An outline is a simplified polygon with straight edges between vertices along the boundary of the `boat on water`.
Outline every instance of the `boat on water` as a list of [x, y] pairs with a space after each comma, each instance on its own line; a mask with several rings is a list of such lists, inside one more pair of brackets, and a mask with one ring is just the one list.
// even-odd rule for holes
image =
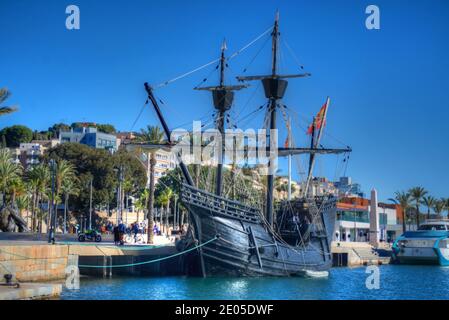
[[392, 247], [393, 251], [393, 260], [403, 264], [431, 264], [445, 266], [449, 266], [449, 220], [437, 219], [432, 220], [430, 219], [425, 222], [415, 231], [408, 231], [401, 235], [394, 243]]
[[[337, 149], [323, 148], [321, 141], [329, 98], [307, 131], [311, 135], [310, 147], [294, 147], [290, 143], [282, 148], [276, 146], [277, 156], [286, 157], [305, 155], [309, 157], [309, 166], [305, 189], [301, 196], [281, 201], [274, 198], [275, 188], [275, 172], [269, 172], [263, 180], [264, 203], [259, 206], [246, 202], [224, 191], [224, 166], [225, 158], [224, 141], [218, 148], [220, 161], [214, 170], [214, 190], [206, 190], [195, 183], [188, 166], [180, 153], [176, 154], [182, 176], [181, 187], [181, 201], [189, 214], [189, 230], [177, 247], [180, 251], [198, 248], [185, 256], [186, 272], [191, 275], [207, 276], [216, 275], [247, 276], [325, 276], [332, 265], [331, 242], [335, 226], [337, 197], [331, 195], [315, 196], [308, 192], [316, 156], [320, 154], [346, 154], [352, 151], [349, 147]], [[277, 14], [273, 25], [266, 34], [271, 38], [271, 73], [266, 75], [246, 76], [236, 77], [240, 84], [234, 85], [226, 85], [224, 79], [228, 61], [225, 55], [226, 45], [223, 45], [217, 67], [219, 71], [220, 81], [218, 85], [206, 87], [198, 87], [194, 89], [211, 92], [216, 115], [215, 126], [219, 133], [225, 135], [227, 114], [233, 104], [235, 92], [244, 89], [253, 81], [261, 81], [267, 102], [265, 106], [265, 127], [270, 133], [277, 129], [277, 113], [286, 111], [286, 106], [281, 103], [288, 85], [288, 79], [309, 77], [310, 73], [292, 74], [279, 74], [279, 15]], [[163, 128], [168, 141], [166, 148], [174, 145], [172, 134], [159, 105], [160, 100], [154, 96], [154, 87], [145, 82], [145, 90]], [[269, 153], [272, 141], [271, 136], [264, 150]], [[234, 179], [230, 184], [237, 184]]]

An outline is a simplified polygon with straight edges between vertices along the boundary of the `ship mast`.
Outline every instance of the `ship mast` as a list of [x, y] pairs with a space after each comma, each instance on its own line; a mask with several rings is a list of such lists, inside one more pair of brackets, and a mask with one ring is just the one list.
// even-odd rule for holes
[[215, 186], [215, 194], [221, 197], [223, 185], [222, 179], [223, 173], [223, 165], [225, 158], [225, 118], [226, 112], [232, 107], [234, 96], [234, 91], [247, 87], [247, 85], [243, 85], [225, 86], [225, 73], [226, 63], [225, 50], [227, 49], [226, 42], [224, 40], [221, 47], [220, 66], [220, 80], [218, 86], [206, 87], [197, 87], [196, 90], [202, 90], [211, 91], [214, 103], [214, 106], [217, 111], [216, 126], [221, 136], [221, 139], [219, 139], [218, 158], [217, 170]]
[[[240, 81], [261, 80], [264, 88], [265, 95], [269, 100], [268, 107], [268, 111], [270, 115], [270, 133], [276, 129], [276, 115], [278, 100], [282, 99], [285, 93], [288, 83], [285, 79], [288, 78], [298, 78], [310, 76], [310, 73], [287, 75], [282, 75], [278, 74], [278, 60], [277, 62], [279, 46], [279, 12], [277, 12], [272, 33], [272, 52], [271, 75], [251, 76], [246, 76], [236, 77]], [[269, 224], [273, 225], [274, 182], [275, 177], [273, 172], [269, 172], [267, 179], [266, 213], [266, 218]], [[267, 143], [267, 152], [270, 152], [270, 139]], [[271, 168], [272, 163], [271, 158], [268, 164], [268, 168]], [[298, 151], [303, 153], [303, 150]]]
[[[278, 87], [280, 81], [286, 81], [284, 80], [274, 79], [276, 75], [277, 71], [277, 54], [278, 50], [279, 20], [279, 12], [277, 12], [272, 35], [272, 73], [273, 79], [265, 79], [270, 81], [266, 83], [269, 84], [271, 88]], [[274, 189], [274, 173], [270, 171], [267, 180], [267, 186], [266, 209], [266, 218], [269, 224], [273, 226], [273, 211]], [[265, 89], [266, 95], [268, 95], [270, 102], [269, 109], [270, 107], [270, 138], [267, 143], [268, 153], [271, 146], [271, 134], [276, 128], [276, 115], [277, 101], [280, 97]], [[271, 168], [272, 163], [271, 158], [268, 164], [268, 168]], [[285, 82], [284, 92], [286, 88], [287, 82]], [[265, 82], [264, 85], [265, 88]]]

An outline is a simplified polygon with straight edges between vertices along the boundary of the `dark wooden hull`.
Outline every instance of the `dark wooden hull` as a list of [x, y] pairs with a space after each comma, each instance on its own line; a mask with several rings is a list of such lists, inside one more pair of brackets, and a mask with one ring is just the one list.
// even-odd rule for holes
[[244, 219], [237, 214], [230, 214], [215, 208], [206, 201], [194, 201], [183, 196], [183, 203], [188, 208], [190, 215], [190, 222], [195, 237], [200, 244], [218, 237], [217, 239], [199, 249], [195, 258], [198, 263], [196, 268], [199, 274], [207, 275], [258, 276], [288, 276], [303, 275], [307, 271], [328, 271], [332, 265], [332, 256], [330, 252], [330, 242], [335, 222], [335, 203], [328, 203], [322, 214], [323, 221], [326, 228], [326, 235], [318, 237], [312, 236], [305, 246], [291, 246], [278, 240], [278, 236], [273, 233], [263, 222], [256, 219]]

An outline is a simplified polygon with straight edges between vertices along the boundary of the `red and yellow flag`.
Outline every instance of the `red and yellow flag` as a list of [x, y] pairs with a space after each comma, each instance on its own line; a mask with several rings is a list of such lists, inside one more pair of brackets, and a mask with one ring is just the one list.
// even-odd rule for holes
[[[314, 120], [315, 129], [319, 129], [323, 126], [325, 125], [325, 119], [324, 119], [326, 111], [328, 104], [328, 102], [326, 101], [317, 114]], [[309, 127], [307, 131], [307, 135], [311, 135], [313, 131], [313, 122]]]

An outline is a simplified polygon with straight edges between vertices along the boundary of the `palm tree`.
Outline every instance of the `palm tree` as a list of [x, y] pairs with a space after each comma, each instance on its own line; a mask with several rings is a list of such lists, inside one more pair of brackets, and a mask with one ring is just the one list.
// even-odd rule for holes
[[[56, 203], [60, 202], [61, 198], [61, 191], [68, 200], [68, 195], [62, 191], [62, 187], [64, 183], [68, 183], [72, 182], [71, 186], [67, 185], [65, 186], [73, 189], [74, 187], [73, 182], [76, 177], [76, 172], [75, 168], [73, 164], [66, 160], [59, 160], [56, 167], [55, 184], [55, 197]], [[66, 206], [64, 209], [64, 227], [63, 229], [65, 234], [66, 226]], [[57, 214], [57, 208], [54, 214], [58, 215]]]
[[418, 228], [419, 228], [420, 222], [420, 213], [419, 209], [420, 203], [422, 203], [423, 198], [428, 192], [422, 187], [417, 186], [419, 187], [410, 188], [409, 192], [411, 196], [411, 200], [415, 202], [416, 214], [416, 223]]
[[411, 201], [411, 196], [409, 193], [405, 192], [404, 192], [399, 191], [395, 192], [395, 199], [389, 199], [395, 203], [400, 205], [402, 209], [402, 223], [403, 231], [405, 234], [406, 230], [406, 212], [411, 206], [410, 199]]
[[436, 201], [436, 199], [435, 198], [429, 195], [428, 196], [424, 196], [422, 200], [422, 204], [423, 204], [427, 207], [428, 211], [427, 214], [427, 218], [430, 219], [430, 213], [431, 207], [432, 209]]
[[167, 187], [167, 188], [164, 189], [158, 197], [157, 201], [159, 205], [165, 207], [166, 211], [165, 221], [164, 226], [164, 231], [167, 232], [168, 221], [168, 217], [170, 209], [170, 201], [173, 196], [173, 192], [172, 189]]
[[80, 190], [77, 185], [77, 180], [75, 177], [71, 179], [65, 179], [62, 183], [61, 187], [61, 191], [64, 196], [64, 212], [63, 229], [63, 233], [67, 233], [67, 216], [69, 204], [69, 197], [72, 195], [78, 195], [80, 191]]
[[[50, 180], [50, 172], [47, 166], [43, 164], [39, 164], [31, 167], [26, 173], [26, 179], [32, 191], [32, 231], [35, 232], [37, 231], [37, 227], [38, 211], [40, 211], [40, 203], [46, 191], [48, 184]], [[42, 217], [42, 215], [39, 216]]]
[[20, 164], [13, 161], [11, 153], [7, 148], [0, 149], [0, 192], [2, 196], [2, 200], [5, 205], [7, 200], [7, 195], [13, 194], [10, 200], [12, 203], [14, 200], [14, 193], [11, 189], [17, 182], [21, 177], [22, 171], [22, 167]]
[[434, 203], [433, 209], [437, 215], [438, 218], [441, 218], [442, 215], [441, 215], [444, 210], [446, 206], [446, 204], [445, 199], [439, 199], [441, 200], [436, 200], [435, 205]]
[[449, 219], [449, 198], [444, 198], [445, 203], [445, 207], [447, 211], [447, 215]]
[[[150, 180], [149, 187], [148, 210], [148, 238], [147, 242], [150, 244], [153, 243], [154, 233], [153, 234], [154, 220], [154, 214], [153, 210], [154, 204], [154, 176], [155, 172], [156, 158], [155, 154], [158, 149], [153, 149], [149, 151], [149, 164]], [[141, 133], [140, 140], [147, 143], [154, 144], [158, 144], [162, 143], [164, 134], [160, 128], [156, 126], [148, 126], [146, 130], [142, 128]]]
[[149, 197], [149, 191], [148, 189], [144, 189], [144, 190], [140, 195], [135, 204], [137, 212], [137, 221], [139, 221], [139, 215], [140, 211], [144, 211], [147, 206], [148, 201]]
[[12, 113], [18, 110], [16, 106], [5, 106], [1, 105], [11, 94], [7, 88], [1, 88], [0, 91], [0, 116]]

